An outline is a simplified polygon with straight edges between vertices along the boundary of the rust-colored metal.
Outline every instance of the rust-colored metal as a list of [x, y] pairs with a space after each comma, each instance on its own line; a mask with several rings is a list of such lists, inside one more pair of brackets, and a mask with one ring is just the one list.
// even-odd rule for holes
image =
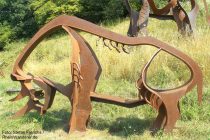
[[[3, 78], [5, 77], [4, 73], [0, 68], [0, 77], [4, 77]], [[0, 63], [0, 67], [4, 64], [2, 63], [4, 62]]]
[[206, 13], [206, 19], [208, 24], [210, 25], [210, 14], [208, 8], [208, 6], [206, 0], [203, 0]]
[[[130, 108], [145, 104], [149, 104], [158, 111], [158, 115], [152, 127], [153, 132], [163, 128], [166, 132], [170, 132], [174, 127], [176, 122], [180, 115], [179, 104], [179, 99], [197, 85], [199, 102], [201, 102], [202, 96], [202, 73], [198, 65], [189, 57], [180, 51], [152, 37], [128, 37], [114, 33], [87, 21], [71, 16], [63, 15], [56, 18], [41, 28], [29, 42], [16, 60], [11, 76], [12, 80], [19, 81], [21, 84], [21, 92], [13, 99], [10, 101], [16, 101], [28, 96], [29, 100], [25, 106], [14, 115], [14, 117], [22, 116], [33, 109], [38, 111], [42, 115], [51, 107], [56, 91], [61, 93], [68, 98], [72, 106], [69, 124], [69, 132], [78, 131], [85, 131], [86, 129], [92, 108], [91, 101], [95, 101], [100, 102], [118, 105]], [[123, 52], [127, 53], [125, 45], [132, 47], [142, 45], [150, 45], [157, 48], [158, 52], [154, 54], [152, 58], [143, 68], [140, 76], [136, 84], [139, 91], [139, 97], [131, 100], [117, 97], [107, 96], [101, 95], [95, 92], [96, 87], [102, 70], [99, 62], [94, 52], [88, 43], [76, 30], [80, 30], [97, 36], [104, 41], [107, 40], [104, 44], [111, 49], [114, 48], [119, 52]], [[72, 81], [67, 85], [60, 84], [43, 77], [34, 76], [26, 73], [22, 69], [25, 62], [31, 53], [42, 40], [48, 35], [52, 33], [52, 32], [62, 28], [67, 32], [72, 42], [72, 47], [71, 70]], [[146, 74], [151, 62], [160, 51], [166, 52], [180, 60], [187, 65], [191, 72], [191, 78], [183, 85], [174, 89], [163, 90], [153, 89], [147, 85], [147, 81]], [[37, 91], [32, 87], [32, 82], [38, 85], [43, 91]], [[44, 104], [40, 104], [39, 98], [44, 98]]]
[[5, 76], [2, 70], [0, 70], [0, 77], [3, 77], [4, 79]]
[[[196, 18], [199, 11], [199, 7], [195, 0], [190, 0], [191, 6], [191, 10], [188, 14], [181, 5], [179, 0], [170, 0], [166, 6], [160, 9], [157, 8], [154, 2], [154, 0], [143, 0], [143, 4], [141, 9], [140, 12], [138, 12], [132, 9], [130, 5], [128, 0], [125, 0], [125, 4], [130, 16], [130, 26], [128, 31], [128, 35], [131, 36], [137, 36], [139, 32], [141, 36], [142, 32], [146, 35], [146, 30], [148, 23], [148, 18], [151, 17], [160, 19], [165, 20], [173, 20], [177, 23], [178, 31], [183, 35], [187, 35], [185, 34], [191, 35], [195, 29], [196, 23]], [[207, 22], [210, 24], [210, 14], [209, 16], [206, 0], [203, 0], [205, 6]], [[151, 15], [150, 12], [150, 7], [153, 13]], [[143, 23], [143, 27], [142, 25], [141, 23]]]

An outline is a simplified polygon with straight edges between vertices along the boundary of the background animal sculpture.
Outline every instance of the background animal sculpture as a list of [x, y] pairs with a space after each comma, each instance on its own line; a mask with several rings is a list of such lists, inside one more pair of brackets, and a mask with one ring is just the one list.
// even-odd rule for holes
[[[151, 17], [163, 20], [173, 20], [177, 23], [178, 31], [183, 35], [187, 35], [185, 34], [191, 35], [195, 29], [196, 23], [196, 18], [199, 11], [199, 7], [195, 0], [190, 0], [191, 6], [191, 10], [188, 14], [181, 4], [179, 0], [170, 0], [166, 6], [160, 9], [159, 10], [155, 4], [154, 0], [142, 0], [143, 2], [142, 6], [139, 12], [136, 11], [132, 9], [129, 3], [129, 0], [125, 0], [125, 4], [130, 16], [130, 26], [128, 31], [128, 35], [130, 36], [147, 35], [147, 29], [149, 17]], [[207, 22], [210, 24], [210, 18], [207, 5], [206, 0], [203, 0], [205, 6]], [[152, 13], [150, 13], [150, 12], [150, 7], [152, 11]]]

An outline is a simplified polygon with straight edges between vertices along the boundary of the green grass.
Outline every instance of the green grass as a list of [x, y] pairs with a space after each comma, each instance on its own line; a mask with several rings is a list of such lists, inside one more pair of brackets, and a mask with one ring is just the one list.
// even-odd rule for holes
[[[26, 103], [27, 99], [22, 100], [14, 103], [7, 101], [16, 95], [15, 94], [9, 95], [4, 92], [8, 89], [20, 87], [19, 83], [11, 81], [9, 75], [11, 73], [14, 62], [18, 55], [24, 47], [28, 40], [24, 40], [9, 44], [4, 52], [0, 52], [0, 62], [4, 62], [0, 67], [6, 77], [0, 79], [0, 131], [5, 130], [43, 130], [44, 134], [39, 135], [39, 139], [118, 139], [183, 139], [210, 139], [210, 104], [209, 106], [210, 97], [210, 28], [202, 22], [203, 18], [199, 18], [197, 29], [193, 37], [181, 37], [177, 31], [175, 23], [171, 21], [162, 21], [151, 19], [148, 28], [150, 35], [175, 47], [184, 52], [195, 60], [201, 68], [204, 76], [204, 94], [202, 106], [198, 106], [197, 99], [196, 89], [188, 93], [186, 97], [182, 98], [181, 103], [181, 117], [176, 124], [177, 128], [170, 134], [165, 134], [160, 131], [154, 136], [150, 136], [149, 128], [157, 114], [158, 113], [149, 106], [142, 106], [131, 109], [100, 103], [93, 103], [93, 109], [91, 115], [91, 119], [86, 133], [78, 133], [68, 134], [66, 130], [70, 114], [70, 105], [68, 99], [63, 96], [57, 92], [53, 106], [44, 116], [40, 116], [35, 112], [31, 112], [21, 118], [13, 120], [9, 117]], [[97, 37], [86, 33], [81, 33], [93, 48], [102, 66], [103, 70], [96, 92], [128, 98], [133, 98], [137, 96], [137, 91], [135, 87], [135, 80], [137, 80], [140, 71], [143, 66], [150, 58], [157, 49], [150, 46], [142, 46], [131, 50], [131, 54], [119, 53], [114, 50], [110, 50], [102, 46], [102, 43], [96, 46]], [[55, 81], [65, 84], [70, 83], [70, 65], [69, 61], [71, 56], [71, 43], [66, 35], [57, 35], [46, 39], [35, 49], [25, 65], [24, 70], [39, 76], [45, 76]], [[189, 79], [189, 71], [183, 63], [168, 54], [161, 52], [152, 64], [148, 73], [148, 81], [151, 86], [157, 88], [170, 88], [179, 86]], [[129, 22], [128, 19], [106, 24], [106, 28], [115, 32], [126, 35]]]

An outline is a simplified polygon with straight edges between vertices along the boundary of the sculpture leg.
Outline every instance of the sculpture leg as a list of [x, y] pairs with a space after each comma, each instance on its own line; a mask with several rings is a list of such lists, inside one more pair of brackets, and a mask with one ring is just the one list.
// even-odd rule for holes
[[69, 125], [70, 129], [69, 131], [71, 132], [76, 131], [81, 131], [79, 132], [86, 131], [86, 127], [89, 119], [91, 110], [92, 110], [91, 105], [90, 95], [88, 95], [82, 92], [79, 93], [81, 93], [79, 96], [77, 91], [75, 91], [73, 95], [72, 106], [72, 112], [70, 121]]
[[9, 101], [15, 102], [13, 101], [17, 101], [27, 96], [30, 96], [29, 90], [31, 90], [27, 87], [30, 87], [31, 83], [29, 82], [32, 82], [27, 80], [25, 81], [20, 81], [21, 85], [21, 90], [19, 94], [14, 98]]
[[156, 95], [152, 93], [146, 89], [142, 82], [142, 81], [141, 77], [137, 82], [137, 83], [139, 90], [139, 96], [147, 101], [147, 103], [151, 105], [151, 106], [157, 110], [158, 110], [158, 115], [154, 122], [153, 123], [150, 129], [154, 135], [154, 133], [155, 133], [162, 128], [163, 128], [166, 122], [166, 110], [162, 101], [163, 100], [160, 100], [159, 96]]
[[28, 95], [24, 92], [22, 92], [22, 89], [19, 94], [15, 97], [15, 98], [8, 100], [12, 102], [17, 101], [27, 96]]
[[154, 122], [153, 123], [151, 127], [151, 131], [154, 133], [161, 129], [162, 128], [163, 128], [166, 122], [166, 111], [164, 105], [163, 104], [159, 107], [158, 111], [158, 115]]
[[[97, 58], [94, 52], [91, 48], [89, 44], [85, 41], [83, 37], [76, 33], [75, 31], [68, 27], [64, 27], [64, 28], [69, 34], [72, 40], [73, 47], [74, 51], [71, 68], [72, 80], [74, 84], [73, 88], [72, 97], [72, 112], [70, 122], [69, 121], [70, 132], [75, 131], [86, 131], [86, 125], [88, 121], [92, 108], [91, 106], [90, 93], [95, 90], [97, 82], [99, 78], [101, 71], [101, 67]], [[80, 59], [77, 58], [80, 57]]]
[[147, 0], [143, 0], [143, 5], [139, 13], [138, 25], [139, 29], [138, 36], [142, 36], [140, 35], [146, 36], [148, 34], [147, 31], [148, 22], [150, 10], [149, 4]]
[[178, 31], [182, 34], [184, 35], [186, 32], [186, 24], [184, 22], [184, 18], [187, 16], [185, 14], [178, 5], [177, 6], [173, 8], [173, 15], [178, 28]]
[[198, 5], [192, 0], [191, 0], [192, 10], [191, 9], [190, 13], [187, 13], [180, 4], [178, 1], [177, 5], [173, 8], [173, 15], [178, 27], [179, 32], [183, 35], [190, 35], [192, 34], [194, 29], [195, 29], [195, 22], [199, 9]]
[[151, 128], [152, 132], [154, 132], [154, 133], [163, 128], [165, 132], [171, 132], [180, 116], [180, 112], [179, 103], [175, 104], [177, 103], [167, 103], [166, 107], [162, 104], [159, 109], [158, 111], [158, 115]]
[[41, 108], [42, 104], [38, 102], [32, 101], [34, 100], [29, 99], [29, 100], [25, 106], [17, 112], [15, 113], [16, 114], [11, 117], [14, 118], [15, 118], [23, 116], [31, 110], [33, 109], [39, 111], [37, 112], [41, 112], [42, 109]]
[[169, 99], [169, 101], [165, 103], [165, 106], [167, 114], [167, 118], [166, 123], [164, 127], [164, 131], [167, 132], [171, 132], [172, 130], [175, 126], [176, 122], [180, 117], [180, 110], [178, 104], [178, 102], [174, 101], [170, 101]]

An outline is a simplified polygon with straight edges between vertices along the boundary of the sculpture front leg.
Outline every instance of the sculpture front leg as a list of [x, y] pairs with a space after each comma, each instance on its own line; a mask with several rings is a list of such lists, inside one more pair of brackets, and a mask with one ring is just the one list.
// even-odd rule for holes
[[39, 112], [40, 113], [44, 111], [42, 111], [43, 107], [43, 103], [42, 105], [39, 101], [34, 101], [31, 99], [29, 99], [29, 100], [25, 106], [23, 107], [11, 117], [14, 118], [12, 119], [17, 118], [23, 116], [30, 111], [34, 109], [35, 110]]
[[72, 111], [71, 118], [69, 124], [70, 129], [69, 132], [78, 131], [83, 132], [81, 131], [86, 131], [86, 129], [89, 118], [92, 108], [91, 106], [90, 95], [85, 95], [85, 93], [79, 93], [76, 91], [74, 92], [73, 93], [72, 107]]
[[72, 40], [73, 48], [72, 66], [72, 80], [74, 84], [73, 86], [72, 101], [72, 111], [71, 118], [69, 124], [70, 129], [69, 130], [70, 132], [77, 131], [86, 131], [86, 126], [89, 119], [92, 108], [91, 106], [90, 93], [94, 91], [96, 87], [101, 71], [101, 68], [97, 58], [93, 51], [89, 45], [83, 38], [83, 37], [73, 30], [71, 28], [64, 26], [63, 28], [68, 32]]

